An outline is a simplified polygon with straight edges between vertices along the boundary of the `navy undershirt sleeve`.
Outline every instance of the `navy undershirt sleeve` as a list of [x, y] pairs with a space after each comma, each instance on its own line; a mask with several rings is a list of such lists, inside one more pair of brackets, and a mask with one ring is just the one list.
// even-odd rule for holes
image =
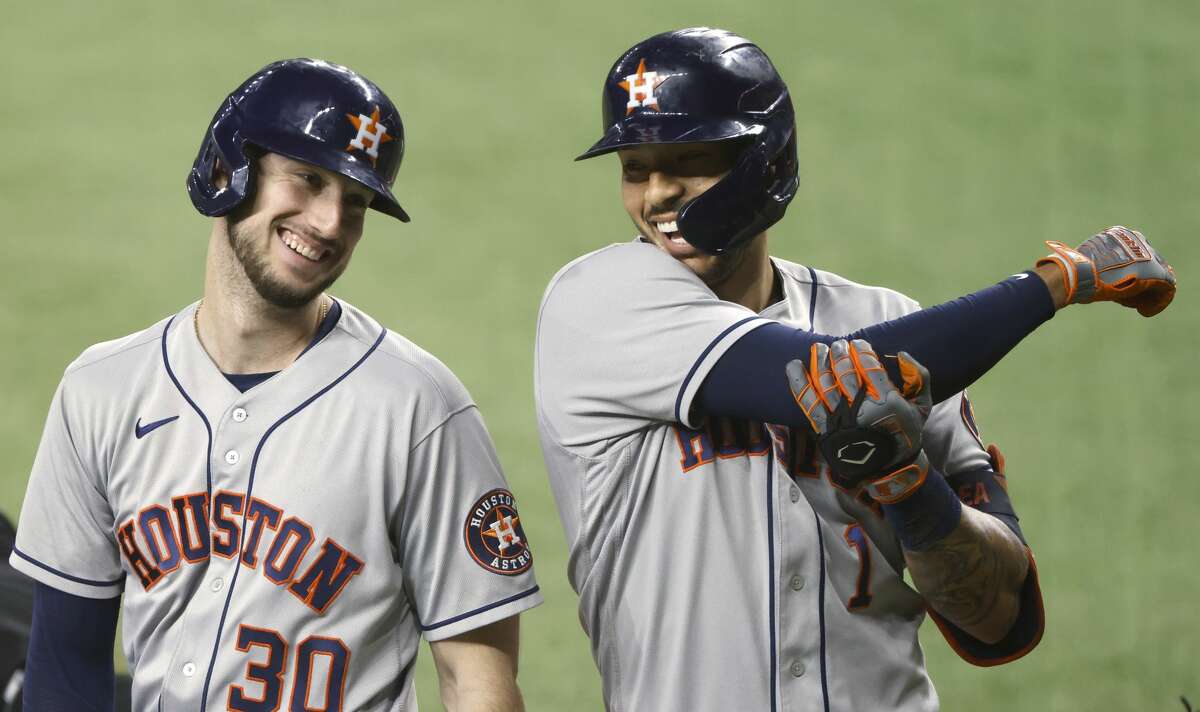
[[52, 712], [112, 712], [114, 708], [115, 682], [113, 650], [121, 598], [93, 599], [78, 596], [38, 583], [34, 593], [32, 627], [22, 694], [24, 709]]
[[840, 336], [816, 334], [777, 323], [768, 323], [742, 336], [721, 357], [708, 374], [697, 395], [696, 402], [704, 413], [808, 428], [808, 422], [793, 400], [785, 373], [786, 362], [798, 358], [807, 360], [812, 343], [829, 343], [840, 338], [867, 340], [880, 356], [893, 382], [901, 382], [896, 359], [887, 357], [904, 350], [929, 370], [934, 402], [940, 402], [969, 386], [1001, 360], [1018, 343], [1056, 313], [1046, 284], [1031, 271], [966, 296]]

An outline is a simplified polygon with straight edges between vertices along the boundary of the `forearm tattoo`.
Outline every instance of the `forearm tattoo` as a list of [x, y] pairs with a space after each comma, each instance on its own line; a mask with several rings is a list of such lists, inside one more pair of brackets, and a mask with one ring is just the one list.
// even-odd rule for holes
[[926, 551], [904, 553], [916, 587], [937, 612], [967, 632], [982, 638], [999, 638], [1005, 634], [1017, 615], [1020, 590], [1028, 570], [1028, 560], [1022, 544], [1006, 526], [987, 514], [964, 508], [961, 522], [956, 530]]

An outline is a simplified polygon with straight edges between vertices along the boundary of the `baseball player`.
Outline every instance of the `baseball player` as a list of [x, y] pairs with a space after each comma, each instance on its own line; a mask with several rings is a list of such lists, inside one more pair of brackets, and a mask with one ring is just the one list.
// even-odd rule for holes
[[[766, 230], [782, 216], [798, 185], [794, 117], [786, 86], [764, 53], [750, 41], [719, 29], [695, 28], [653, 36], [620, 55], [603, 85], [604, 136], [579, 158], [617, 152], [621, 160], [623, 202], [639, 234], [634, 241], [606, 247], [568, 263], [549, 283], [539, 313], [535, 351], [535, 392], [542, 448], [570, 550], [569, 579], [580, 597], [580, 616], [603, 680], [604, 703], [613, 710], [934, 710], [938, 700], [925, 670], [916, 632], [928, 610], [959, 655], [981, 666], [1000, 663], [1028, 653], [1042, 634], [1042, 608], [1035, 567], [1004, 486], [1002, 458], [982, 445], [963, 389], [1066, 304], [1115, 300], [1151, 316], [1167, 306], [1174, 292], [1174, 273], [1138, 232], [1112, 228], [1073, 250], [1057, 242], [1039, 266], [969, 296], [926, 310], [898, 293], [769, 256]], [[830, 392], [849, 363], [866, 384], [883, 369], [911, 395], [927, 387], [931, 409], [916, 426], [921, 452], [856, 435], [858, 412]], [[813, 376], [818, 400], [784, 370], [797, 357]], [[883, 358], [870, 365], [866, 343], [834, 343], [839, 334], [867, 340]], [[817, 428], [818, 404], [830, 412]]]
[[522, 525], [479, 412], [461, 383], [438, 360], [353, 306], [324, 294], [352, 258], [368, 208], [409, 221], [391, 190], [405, 148], [401, 119], [390, 99], [370, 80], [344, 67], [307, 58], [266, 65], [226, 98], [210, 123], [187, 183], [197, 210], [214, 218], [207, 257], [203, 299], [135, 334], [89, 348], [68, 367], [53, 399], [21, 514], [11, 564], [38, 582], [25, 692], [28, 709], [111, 710], [113, 639], [119, 606], [124, 614], [124, 649], [134, 681], [135, 710], [415, 710], [413, 668], [420, 636], [429, 641], [447, 708], [455, 710], [521, 710], [516, 682], [518, 613], [541, 602]]

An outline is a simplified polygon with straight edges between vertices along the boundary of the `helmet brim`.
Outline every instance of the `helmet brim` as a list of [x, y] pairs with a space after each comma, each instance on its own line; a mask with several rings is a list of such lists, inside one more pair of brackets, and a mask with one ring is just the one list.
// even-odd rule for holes
[[378, 211], [396, 218], [403, 222], [410, 222], [410, 218], [406, 211], [402, 208], [388, 186], [384, 185], [378, 178], [372, 167], [365, 161], [349, 153], [345, 153], [342, 158], [345, 168], [338, 172], [360, 183], [373, 191], [376, 196], [371, 202], [369, 207]]
[[[369, 160], [349, 151], [340, 151], [326, 144], [306, 140], [280, 133], [274, 133], [270, 135], [247, 137], [248, 141], [264, 149], [293, 159], [312, 164], [334, 171], [361, 184], [376, 194], [369, 207], [405, 222], [410, 222], [410, 217], [400, 205], [388, 186], [381, 181]], [[319, 163], [313, 162], [314, 151], [318, 151], [323, 160]]]
[[726, 141], [759, 134], [766, 130], [762, 123], [751, 123], [738, 119], [716, 119], [699, 123], [691, 116], [675, 114], [640, 114], [612, 125], [604, 136], [586, 151], [574, 159], [578, 161], [613, 152], [623, 148], [641, 145], [712, 142]]

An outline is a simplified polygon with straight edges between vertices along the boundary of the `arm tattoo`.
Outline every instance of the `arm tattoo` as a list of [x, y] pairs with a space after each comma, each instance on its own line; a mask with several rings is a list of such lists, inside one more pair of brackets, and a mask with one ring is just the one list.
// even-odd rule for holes
[[927, 551], [904, 553], [914, 582], [931, 607], [962, 629], [981, 639], [1002, 638], [1017, 616], [1020, 590], [1028, 570], [1028, 560], [1023, 546], [1013, 533], [1000, 522], [986, 514], [964, 507], [958, 528]]

